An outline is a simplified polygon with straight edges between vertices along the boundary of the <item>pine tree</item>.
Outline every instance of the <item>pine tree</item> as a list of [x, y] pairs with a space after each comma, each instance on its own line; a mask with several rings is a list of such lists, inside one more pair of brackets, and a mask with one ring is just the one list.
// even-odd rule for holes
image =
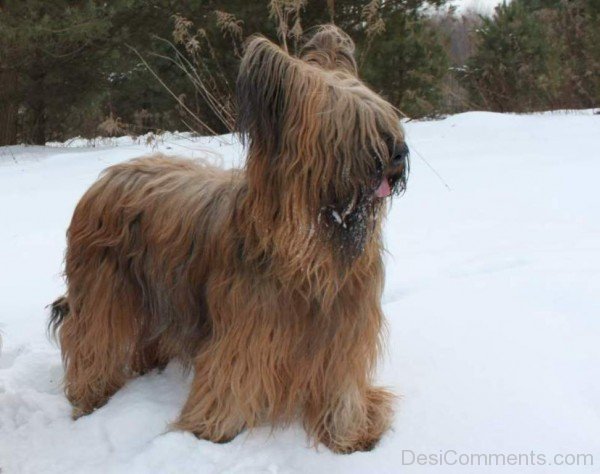
[[481, 104], [484, 108], [497, 111], [523, 111], [536, 110], [553, 100], [560, 85], [559, 70], [551, 66], [558, 60], [555, 46], [550, 40], [547, 29], [520, 1], [514, 1], [509, 4], [505, 3], [498, 6], [493, 17], [484, 19], [477, 32], [479, 44], [477, 52], [467, 63], [466, 76], [474, 102]]
[[42, 145], [49, 137], [49, 122], [58, 123], [64, 120], [70, 110], [81, 102], [97, 80], [93, 54], [107, 36], [109, 26], [108, 9], [104, 3], [87, 1], [76, 2], [63, 0], [48, 2], [37, 0], [11, 0], [2, 2], [0, 18], [0, 40], [4, 46], [0, 63], [4, 71], [11, 71], [17, 83], [12, 95], [23, 110], [21, 140]]
[[600, 102], [600, 26], [596, 0], [514, 0], [509, 4], [505, 3], [497, 7], [493, 18], [484, 18], [483, 23], [477, 32], [478, 50], [469, 60], [463, 77], [469, 88], [472, 101], [489, 110], [524, 112], [538, 110], [597, 106]]
[[[448, 57], [442, 45], [442, 38], [432, 27], [431, 21], [417, 9], [409, 11], [399, 8], [385, 12], [385, 30], [370, 43], [368, 53], [363, 55], [363, 70], [366, 81], [410, 117], [433, 116], [440, 110], [443, 100], [442, 84], [449, 68]], [[365, 47], [364, 43], [360, 46]]]
[[[41, 144], [50, 139], [63, 140], [72, 135], [91, 137], [103, 131], [97, 127], [113, 120], [123, 132], [136, 133], [186, 127], [181, 104], [190, 109], [213, 131], [227, 131], [203, 96], [171, 59], [175, 53], [166, 40], [173, 41], [174, 20], [176, 16], [192, 19], [194, 40], [201, 43], [203, 58], [197, 65], [216, 77], [219, 86], [232, 95], [238, 66], [242, 39], [254, 33], [262, 33], [274, 40], [281, 39], [278, 21], [269, 14], [277, 0], [250, 2], [246, 0], [113, 0], [109, 2], [98, 0], [0, 0], [0, 145], [22, 141]], [[436, 109], [440, 94], [436, 81], [446, 73], [445, 58], [422, 10], [425, 5], [439, 6], [447, 0], [340, 0], [332, 1], [278, 0], [281, 4], [297, 5], [299, 13], [291, 19], [286, 35], [292, 54], [300, 36], [316, 25], [334, 21], [356, 40], [362, 75], [376, 89], [409, 114], [417, 116], [430, 114]], [[180, 99], [179, 105], [141, 61], [138, 52]], [[232, 13], [240, 30], [240, 37], [235, 45], [225, 23]], [[184, 44], [175, 44], [181, 54], [189, 54]]]

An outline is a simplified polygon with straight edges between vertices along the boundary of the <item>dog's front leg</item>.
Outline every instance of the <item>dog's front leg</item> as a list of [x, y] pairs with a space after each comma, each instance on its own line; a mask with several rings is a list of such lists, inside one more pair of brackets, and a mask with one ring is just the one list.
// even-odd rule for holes
[[206, 355], [199, 355], [195, 362], [195, 375], [188, 398], [177, 422], [174, 427], [181, 430], [190, 431], [199, 438], [218, 443], [225, 443], [230, 441], [245, 428], [245, 423], [232, 396], [231, 387], [226, 376], [219, 376], [210, 372], [211, 358]]

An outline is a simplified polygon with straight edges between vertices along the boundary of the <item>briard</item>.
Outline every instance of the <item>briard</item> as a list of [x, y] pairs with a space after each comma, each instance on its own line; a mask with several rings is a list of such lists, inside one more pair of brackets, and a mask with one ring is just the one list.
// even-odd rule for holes
[[103, 405], [129, 378], [166, 365], [172, 358], [195, 370], [189, 396], [174, 427], [214, 442], [227, 442], [243, 430], [266, 424], [281, 426], [300, 419], [314, 444], [321, 443], [338, 453], [371, 450], [391, 424], [393, 395], [372, 383], [384, 323], [380, 301], [384, 278], [381, 229], [388, 196], [405, 189], [408, 152], [397, 111], [358, 79], [352, 39], [332, 25], [319, 28], [295, 57], [263, 37], [254, 36], [246, 45], [237, 80], [238, 131], [248, 150], [244, 169], [225, 170], [203, 163], [157, 155], [110, 167], [85, 194], [76, 208], [67, 233], [66, 266], [67, 294], [53, 303], [50, 325], [58, 334], [65, 366], [65, 391], [77, 418]]

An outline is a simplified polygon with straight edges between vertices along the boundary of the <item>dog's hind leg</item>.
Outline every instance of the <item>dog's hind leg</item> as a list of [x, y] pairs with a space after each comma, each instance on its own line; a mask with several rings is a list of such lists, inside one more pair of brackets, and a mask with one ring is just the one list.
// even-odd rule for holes
[[136, 339], [136, 321], [140, 316], [141, 309], [135, 289], [118, 275], [115, 263], [108, 260], [100, 260], [93, 275], [86, 275], [79, 280], [70, 278], [69, 287], [69, 304], [70, 314], [63, 318], [58, 331], [65, 368], [65, 392], [73, 407], [73, 418], [84, 415], [103, 405], [125, 382], [130, 374]]

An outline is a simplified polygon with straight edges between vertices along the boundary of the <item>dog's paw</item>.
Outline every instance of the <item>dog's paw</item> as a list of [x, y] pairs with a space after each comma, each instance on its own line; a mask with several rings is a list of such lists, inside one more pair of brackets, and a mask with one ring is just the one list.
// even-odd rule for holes
[[225, 444], [230, 442], [242, 432], [245, 428], [245, 426], [232, 426], [227, 429], [224, 429], [218, 425], [212, 426], [206, 423], [190, 423], [189, 420], [184, 421], [180, 420], [171, 427], [177, 430], [191, 432], [196, 438], [218, 444]]
[[370, 451], [374, 448], [391, 425], [393, 417], [393, 402], [395, 398], [391, 392], [379, 387], [371, 387], [366, 392], [361, 412], [366, 408], [366, 417], [362, 417], [361, 424], [349, 426], [342, 430], [336, 430], [335, 425], [329, 426], [327, 430], [319, 436], [319, 441], [335, 453], [348, 454], [358, 451]]
[[343, 440], [334, 440], [330, 438], [321, 439], [320, 442], [333, 452], [339, 454], [351, 454], [355, 452], [365, 452], [373, 450], [381, 438], [381, 436], [373, 437], [366, 436], [359, 439], [351, 441]]
[[386, 389], [379, 387], [372, 387], [368, 389], [366, 399], [368, 418], [368, 424], [367, 431], [373, 433], [380, 433], [380, 436], [390, 428], [393, 418], [393, 407], [396, 396]]
[[230, 436], [208, 437], [203, 433], [194, 433], [193, 431], [194, 436], [199, 439], [209, 441], [218, 444], [226, 444], [232, 441], [237, 435], [237, 434]]
[[92, 409], [86, 409], [74, 406], [73, 407], [71, 411], [71, 417], [73, 421], [77, 421], [76, 420], [93, 412], [94, 411], [93, 407]]

